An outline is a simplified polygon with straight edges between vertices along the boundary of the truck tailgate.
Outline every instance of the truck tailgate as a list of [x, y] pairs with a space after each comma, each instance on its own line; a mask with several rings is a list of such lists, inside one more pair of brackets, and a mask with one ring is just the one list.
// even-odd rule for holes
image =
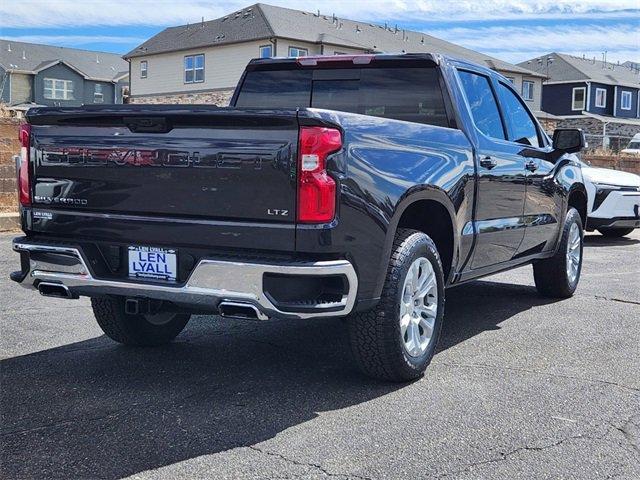
[[[133, 217], [146, 221], [165, 219], [182, 223], [220, 222], [232, 236], [234, 223], [263, 223], [291, 227], [290, 241], [281, 247], [293, 249], [296, 205], [296, 170], [298, 123], [296, 112], [251, 111], [191, 106], [158, 106], [152, 107], [126, 106], [96, 110], [89, 108], [31, 110], [28, 117], [32, 126], [33, 208], [60, 212], [45, 222], [34, 221], [34, 229], [52, 233], [60, 231], [57, 224], [73, 221], [75, 213], [83, 218], [88, 231], [103, 224], [106, 213], [114, 224]], [[92, 216], [96, 219], [90, 227], [87, 223]]]

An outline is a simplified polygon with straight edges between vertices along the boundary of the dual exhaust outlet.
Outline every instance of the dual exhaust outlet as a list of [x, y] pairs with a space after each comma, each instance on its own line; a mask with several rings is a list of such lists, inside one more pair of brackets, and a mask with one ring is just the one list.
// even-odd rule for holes
[[[269, 317], [254, 305], [249, 303], [226, 301], [221, 301], [218, 306], [218, 310], [221, 317], [255, 320], [268, 320]], [[48, 297], [71, 299], [78, 299], [78, 295], [74, 294], [68, 287], [63, 284], [48, 282], [40, 282], [38, 285], [38, 290], [41, 295]], [[144, 313], [143, 299], [127, 299], [125, 303], [125, 311], [129, 314], [137, 314]]]
[[79, 298], [78, 295], [74, 295], [69, 289], [68, 287], [62, 284], [49, 282], [40, 282], [38, 285], [38, 290], [41, 295], [48, 297], [62, 298], [69, 299], [75, 299]]

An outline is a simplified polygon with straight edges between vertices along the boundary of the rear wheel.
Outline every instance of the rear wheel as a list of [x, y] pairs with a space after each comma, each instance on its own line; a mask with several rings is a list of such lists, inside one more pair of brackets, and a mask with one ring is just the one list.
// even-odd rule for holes
[[105, 334], [115, 341], [126, 345], [143, 346], [154, 346], [168, 343], [172, 340], [184, 329], [190, 318], [190, 314], [180, 314], [161, 311], [151, 314], [139, 314], [133, 315], [125, 313], [125, 297], [109, 296], [107, 297], [91, 297], [91, 303], [94, 314], [99, 325]]
[[348, 321], [352, 350], [357, 364], [364, 373], [373, 377], [393, 381], [407, 381], [421, 377], [433, 357], [440, 333], [444, 314], [444, 277], [440, 259], [435, 244], [425, 233], [403, 229], [397, 232], [380, 302], [374, 310], [353, 314]]
[[597, 230], [604, 236], [611, 238], [618, 238], [623, 237], [633, 232], [634, 228], [601, 228]]
[[576, 209], [570, 208], [566, 216], [559, 247], [555, 255], [551, 258], [537, 261], [533, 265], [534, 279], [537, 290], [542, 295], [557, 298], [567, 298], [572, 296], [576, 289], [579, 281], [581, 271], [583, 254], [583, 233], [581, 217]]

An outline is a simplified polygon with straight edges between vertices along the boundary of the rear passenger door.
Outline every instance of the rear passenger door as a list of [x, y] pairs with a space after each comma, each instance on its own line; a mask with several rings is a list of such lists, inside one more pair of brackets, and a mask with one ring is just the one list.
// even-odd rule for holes
[[489, 270], [494, 266], [511, 260], [519, 247], [524, 235], [523, 215], [525, 198], [525, 159], [520, 154], [522, 146], [509, 141], [506, 127], [501, 116], [494, 83], [490, 77], [472, 70], [458, 69], [458, 75], [475, 128], [477, 149], [475, 153], [478, 172], [476, 209], [473, 227], [477, 237], [470, 268], [474, 270], [482, 269]]

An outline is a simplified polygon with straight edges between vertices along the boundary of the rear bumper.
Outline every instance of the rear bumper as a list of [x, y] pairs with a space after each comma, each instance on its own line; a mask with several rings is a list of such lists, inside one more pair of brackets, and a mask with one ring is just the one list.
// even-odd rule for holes
[[[330, 316], [344, 316], [351, 312], [355, 303], [358, 287], [358, 279], [352, 264], [346, 260], [330, 260], [314, 262], [270, 263], [231, 261], [204, 258], [200, 260], [184, 283], [180, 285], [170, 285], [158, 283], [95, 278], [81, 249], [77, 247], [29, 242], [26, 238], [14, 239], [13, 249], [22, 254], [22, 270], [11, 275], [12, 279], [26, 288], [37, 289], [40, 283], [61, 285], [69, 294], [70, 299], [82, 296], [118, 295], [130, 298], [142, 298], [168, 301], [180, 306], [215, 312], [221, 302], [254, 306], [258, 311], [258, 318], [308, 318]], [[344, 288], [341, 298], [317, 303], [307, 302], [282, 306], [264, 290], [264, 279], [267, 274], [286, 276], [342, 277]]]

